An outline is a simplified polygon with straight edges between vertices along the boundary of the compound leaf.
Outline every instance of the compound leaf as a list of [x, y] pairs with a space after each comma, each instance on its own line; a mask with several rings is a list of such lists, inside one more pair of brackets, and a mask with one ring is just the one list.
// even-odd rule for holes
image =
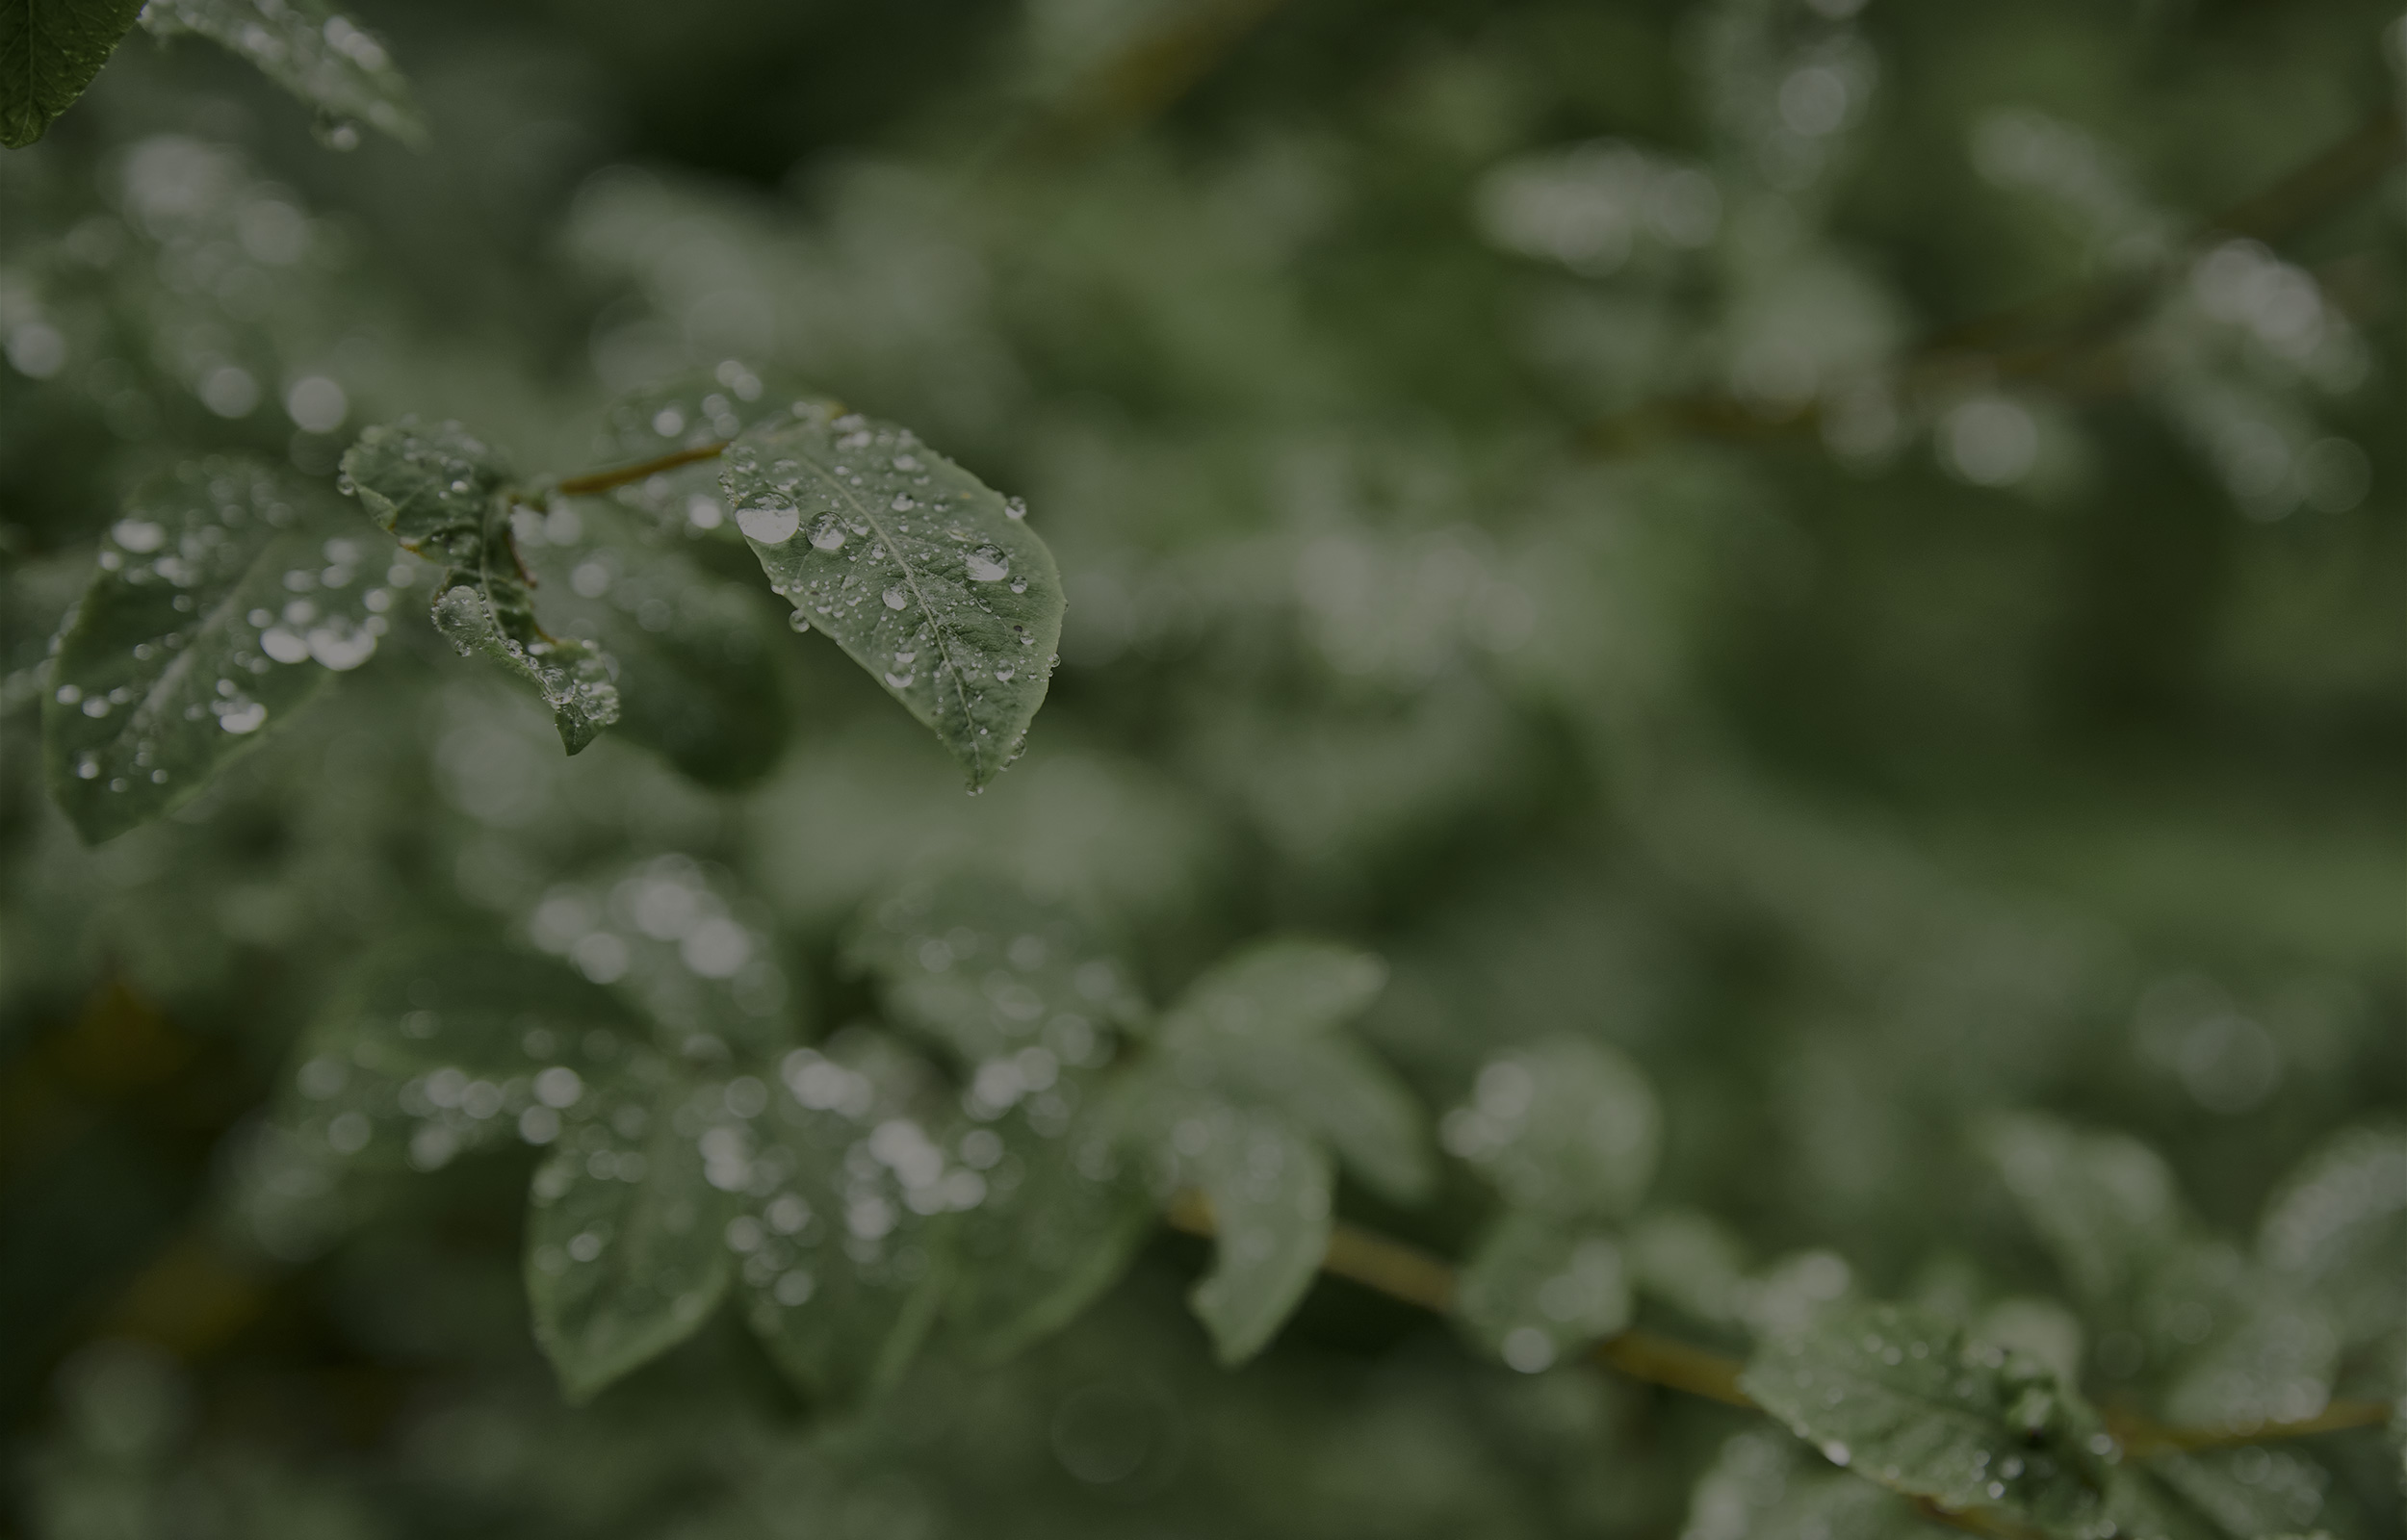
[[996, 1124], [963, 1135], [964, 1153], [1000, 1153], [985, 1173], [985, 1198], [958, 1216], [958, 1250], [964, 1264], [946, 1311], [955, 1329], [983, 1360], [999, 1361], [1069, 1323], [1118, 1279], [1152, 1228], [1156, 1207], [1138, 1171], [1123, 1160], [1110, 1136], [1077, 1123], [1048, 1136], [1018, 1113]]
[[350, 121], [364, 122], [406, 144], [422, 145], [427, 134], [407, 86], [382, 43], [355, 22], [318, 0], [151, 0], [139, 18], [145, 29], [161, 38], [192, 34], [208, 38], [246, 61], [307, 105], [337, 120], [335, 142], [349, 148], [340, 136]]
[[532, 609], [531, 584], [512, 543], [509, 521], [513, 485], [503, 456], [451, 421], [428, 428], [412, 418], [369, 428], [343, 457], [343, 476], [376, 520], [409, 551], [447, 563], [431, 611], [435, 625], [464, 656], [481, 652], [534, 685], [552, 710], [566, 752], [576, 754], [620, 716], [620, 706], [609, 656], [583, 641], [553, 636], [538, 625]]
[[1189, 1302], [1206, 1327], [1223, 1363], [1234, 1365], [1260, 1351], [1300, 1302], [1328, 1250], [1333, 1180], [1330, 1160], [1320, 1146], [1278, 1115], [1222, 1104], [1193, 1118], [1194, 1138], [1184, 1126], [1174, 1137], [1186, 1154], [1189, 1142], [1202, 1146], [1190, 1154], [1196, 1183], [1209, 1205], [1215, 1231], [1214, 1267], [1190, 1292]]
[[738, 524], [771, 581], [808, 624], [825, 630], [937, 736], [967, 771], [972, 790], [984, 785], [1020, 753], [1049, 679], [1065, 603], [1054, 558], [1020, 517], [1019, 508], [897, 426], [802, 403], [793, 413], [759, 425], [727, 449], [721, 481]]
[[0, 9], [0, 146], [22, 147], [39, 140], [48, 125], [85, 90], [142, 11], [142, 0], [14, 0]]
[[229, 457], [188, 464], [139, 488], [104, 539], [96, 572], [62, 634], [43, 706], [44, 760], [53, 796], [86, 840], [96, 843], [168, 812], [198, 792], [223, 766], [314, 699], [334, 675], [364, 663], [376, 646], [390, 595], [363, 572], [363, 542], [349, 537], [325, 495], [269, 465]]
[[569, 1400], [582, 1402], [612, 1381], [678, 1343], [698, 1327], [725, 1292], [732, 1270], [722, 1233], [733, 1202], [706, 1181], [698, 1139], [690, 1126], [723, 1105], [724, 1088], [670, 1078], [642, 1097], [628, 1086], [590, 1100], [538, 1169], [531, 1186], [526, 1277], [537, 1340], [556, 1368]]

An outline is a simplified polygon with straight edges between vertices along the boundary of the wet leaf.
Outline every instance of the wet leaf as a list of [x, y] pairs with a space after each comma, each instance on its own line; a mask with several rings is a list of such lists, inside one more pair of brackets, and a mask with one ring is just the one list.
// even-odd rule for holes
[[1979, 1144], [2080, 1296], [2094, 1306], [2126, 1306], [2184, 1230], [2184, 1215], [2170, 1171], [2158, 1154], [2125, 1135], [2083, 1132], [2037, 1115], [2018, 1115], [1995, 1119], [1981, 1131]]
[[1213, 1267], [1189, 1294], [1189, 1302], [1204, 1322], [1223, 1364], [1238, 1364], [1262, 1349], [1301, 1301], [1328, 1249], [1333, 1179], [1329, 1158], [1312, 1140], [1274, 1114], [1221, 1105], [1191, 1116], [1172, 1136], [1191, 1161], [1195, 1181], [1210, 1206], [1215, 1231]]
[[723, 1104], [723, 1089], [668, 1077], [643, 1096], [629, 1085], [588, 1099], [531, 1183], [526, 1276], [537, 1340], [556, 1368], [569, 1400], [581, 1401], [694, 1332], [723, 1296], [733, 1270], [722, 1233], [734, 1202], [705, 1180], [697, 1131]]
[[511, 541], [510, 523], [511, 475], [501, 455], [453, 422], [428, 427], [412, 418], [368, 429], [343, 457], [344, 476], [377, 522], [407, 550], [445, 563], [431, 612], [435, 625], [464, 656], [480, 652], [533, 684], [552, 710], [563, 744], [573, 756], [620, 717], [620, 707], [609, 657], [588, 643], [549, 634], [536, 621], [531, 584]]
[[1635, 1208], [1651, 1180], [1661, 1137], [1661, 1115], [1653, 1091], [1642, 1071], [1622, 1054], [1583, 1039], [1560, 1038], [1494, 1058], [1480, 1070], [1471, 1101], [1445, 1116], [1440, 1134], [1447, 1148], [1488, 1175], [1514, 1206], [1561, 1215], [1624, 1216]]
[[63, 632], [43, 701], [44, 760], [53, 796], [87, 841], [97, 842], [167, 813], [194, 795], [226, 764], [304, 707], [339, 674], [366, 662], [385, 627], [384, 568], [323, 492], [269, 466], [243, 459], [213, 459], [184, 466], [141, 486], [103, 540], [96, 572]]
[[1510, 1210], [1485, 1234], [1462, 1271], [1458, 1311], [1475, 1339], [1516, 1370], [1531, 1373], [1567, 1358], [1581, 1347], [1622, 1330], [1631, 1321], [1632, 1301], [1622, 1249], [1615, 1238], [1595, 1228], [1568, 1225], [1551, 1216]]
[[1883, 1485], [1956, 1509], [1998, 1508], [2043, 1527], [2073, 1527], [2097, 1514], [2112, 1443], [2086, 1405], [2041, 1365], [1999, 1349], [1967, 1348], [1960, 1328], [1928, 1312], [1880, 1304], [1832, 1313], [1800, 1334], [1762, 1348], [1743, 1374], [1742, 1389], [1832, 1461]]
[[2321, 1146], [2293, 1171], [2267, 1206], [2258, 1241], [2258, 1254], [2269, 1269], [2334, 1312], [2349, 1342], [2367, 1340], [2407, 1319], [2407, 1132], [2367, 1128], [2342, 1132]]
[[52, 121], [85, 90], [142, 11], [142, 0], [18, 0], [0, 9], [0, 144], [13, 148], [33, 144]]
[[797, 415], [751, 429], [723, 455], [722, 484], [734, 517], [771, 581], [812, 627], [824, 630], [939, 738], [966, 769], [971, 789], [983, 786], [1019, 754], [1051, 673], [1064, 607], [1062, 584], [1050, 553], [1003, 498], [897, 426], [805, 405]]
[[1156, 1204], [1135, 1169], [1106, 1134], [1079, 1124], [1046, 1136], [1022, 1113], [963, 1135], [966, 1151], [981, 1132], [993, 1138], [1000, 1158], [985, 1171], [986, 1196], [956, 1219], [961, 1270], [946, 1310], [953, 1327], [983, 1361], [998, 1362], [1068, 1324], [1117, 1281], [1154, 1225]]
[[144, 29], [161, 38], [194, 35], [206, 38], [249, 63], [307, 105], [335, 119], [337, 133], [349, 123], [366, 123], [402, 142], [421, 146], [427, 137], [407, 85], [382, 42], [348, 16], [318, 0], [151, 0], [140, 16]]
[[1303, 1130], [1327, 1142], [1355, 1173], [1394, 1202], [1411, 1203], [1426, 1195], [1436, 1178], [1421, 1108], [1399, 1076], [1378, 1057], [1353, 1040], [1336, 1035], [1288, 1039], [1227, 1035], [1204, 1043], [1171, 1050], [1191, 1084], [1215, 1091], [1239, 1103], [1277, 1110]]

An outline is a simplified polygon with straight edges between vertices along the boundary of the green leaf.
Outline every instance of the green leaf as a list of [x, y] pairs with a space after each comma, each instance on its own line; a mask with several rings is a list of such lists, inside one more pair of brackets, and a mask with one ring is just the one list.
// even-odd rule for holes
[[706, 1181], [695, 1125], [723, 1115], [724, 1086], [665, 1077], [645, 1095], [627, 1084], [588, 1099], [531, 1180], [525, 1273], [537, 1340], [556, 1368], [569, 1400], [579, 1402], [694, 1332], [724, 1294], [732, 1270], [723, 1231], [734, 1204]]
[[1728, 1226], [1708, 1215], [1694, 1210], [1667, 1209], [1643, 1215], [1631, 1225], [1626, 1242], [1633, 1280], [1637, 1288], [1705, 1322], [1725, 1323], [1734, 1319], [1748, 1262], [1744, 1245]]
[[352, 121], [364, 122], [408, 145], [423, 145], [427, 134], [406, 84], [381, 42], [349, 18], [318, 0], [151, 0], [140, 16], [144, 29], [164, 38], [191, 34], [208, 38], [246, 60], [307, 105], [338, 121], [336, 133]]
[[1515, 1369], [1530, 1373], [1548, 1368], [1588, 1344], [1622, 1330], [1631, 1319], [1632, 1300], [1621, 1248], [1611, 1236], [1592, 1228], [1568, 1225], [1553, 1216], [1509, 1210], [1484, 1236], [1462, 1270], [1457, 1310], [1476, 1340]]
[[2325, 1515], [2325, 1496], [2332, 1476], [2297, 1449], [2248, 1449], [2162, 1455], [2147, 1462], [2162, 1490], [2177, 1495], [2191, 1511], [2209, 1521], [2212, 1533], [2237, 1540], [2259, 1540], [2306, 1527]]
[[692, 1065], [724, 1065], [734, 1058], [764, 1065], [794, 1044], [793, 985], [776, 960], [767, 915], [723, 871], [673, 853], [635, 864], [596, 882], [557, 884], [546, 890], [530, 920], [530, 936], [541, 950], [572, 961], [587, 978], [607, 984], [642, 1006], [660, 1047]]
[[1077, 1121], [1048, 1136], [1037, 1130], [1022, 1111], [961, 1136], [964, 1157], [995, 1163], [984, 1168], [985, 1196], [956, 1219], [962, 1268], [946, 1311], [954, 1329], [982, 1360], [997, 1363], [1068, 1323], [1118, 1280], [1152, 1227], [1157, 1206], [1132, 1163], [1125, 1161], [1108, 1133]]
[[848, 940], [847, 960], [880, 979], [882, 1002], [894, 1020], [941, 1046], [972, 1077], [989, 1062], [1037, 1048], [1060, 1066], [1099, 1066], [1111, 1057], [1117, 1033], [1143, 1021], [1146, 1011], [1126, 969], [1097, 938], [1093, 924], [1078, 910], [997, 872], [966, 870], [906, 884], [871, 907]]
[[1174, 1053], [1190, 1084], [1216, 1091], [1234, 1101], [1280, 1111], [1298, 1127], [1328, 1142], [1349, 1168], [1393, 1202], [1411, 1203], [1427, 1195], [1436, 1175], [1425, 1131], [1425, 1114], [1395, 1071], [1359, 1043], [1339, 1036], [1282, 1039], [1226, 1037]]
[[1831, 1460], [1874, 1481], [1957, 1510], [1998, 1507], [2042, 1527], [2074, 1527], [2096, 1515], [2113, 1443], [2079, 1397], [2036, 1362], [1993, 1348], [1968, 1348], [1958, 1328], [1929, 1312], [1878, 1305], [1832, 1313], [1802, 1333], [1760, 1348], [1741, 1378], [1744, 1391]]
[[343, 457], [343, 475], [380, 526], [392, 532], [405, 549], [447, 563], [431, 611], [435, 625], [464, 656], [479, 651], [533, 684], [551, 708], [567, 753], [577, 754], [620, 715], [610, 658], [585, 642], [550, 635], [536, 623], [530, 581], [512, 543], [509, 517], [514, 489], [504, 458], [453, 422], [428, 428], [413, 418], [368, 429]]
[[722, 483], [735, 518], [772, 583], [812, 626], [824, 629], [945, 744], [979, 789], [1018, 755], [1050, 676], [1065, 605], [1053, 557], [1004, 499], [897, 426], [854, 416], [835, 418], [805, 402], [794, 416], [748, 431], [723, 456]]
[[541, 583], [553, 628], [611, 659], [619, 709], [617, 735], [652, 751], [702, 784], [729, 789], [756, 783], [773, 767], [788, 742], [789, 720], [776, 659], [786, 635], [755, 586], [720, 577], [655, 533], [634, 531], [631, 515], [605, 504], [556, 508], [545, 521], [522, 515], [518, 523], [531, 529], [574, 528], [577, 534], [562, 541], [519, 539], [530, 571]]
[[757, 1108], [729, 1100], [741, 1118], [702, 1135], [707, 1180], [738, 1197], [741, 1211], [727, 1226], [727, 1243], [738, 1254], [752, 1326], [784, 1371], [814, 1395], [842, 1404], [876, 1396], [898, 1379], [935, 1322], [951, 1277], [952, 1216], [983, 1198], [985, 1180], [926, 1132], [937, 1123], [933, 1082], [919, 1063], [889, 1039], [857, 1032], [820, 1051], [798, 1048], [783, 1061], [779, 1086], [765, 1090]]
[[1196, 1045], [1217, 1036], [1284, 1038], [1330, 1031], [1365, 1010], [1385, 983], [1386, 969], [1378, 958], [1338, 944], [1284, 937], [1251, 945], [1199, 976], [1163, 1020], [1163, 1039], [1171, 1046]]
[[0, 8], [0, 144], [13, 148], [30, 145], [84, 91], [134, 23], [142, 7], [142, 0], [14, 0]]
[[1661, 1117], [1654, 1092], [1641, 1070], [1620, 1053], [1585, 1039], [1558, 1038], [1494, 1058], [1480, 1070], [1471, 1101], [1446, 1115], [1439, 1129], [1446, 1147], [1489, 1176], [1514, 1206], [1560, 1215], [1623, 1216], [1634, 1210], [1651, 1179], [1661, 1138]]
[[1992, 1119], [1980, 1132], [1978, 1142], [2080, 1296], [2095, 1307], [2129, 1307], [2135, 1293], [2183, 1232], [2186, 1219], [2169, 1168], [2154, 1151], [2125, 1135], [2083, 1132], [2038, 1115], [2012, 1115]]
[[1693, 1491], [1684, 1534], [1694, 1540], [1930, 1540], [1958, 1531], [1943, 1528], [1923, 1518], [1896, 1495], [1840, 1473], [1802, 1471], [1788, 1441], [1765, 1430], [1732, 1435]]
[[406, 947], [372, 960], [350, 978], [302, 1039], [279, 1118], [301, 1139], [348, 1159], [435, 1169], [461, 1153], [517, 1142], [545, 1145], [559, 1136], [565, 1118], [594, 1089], [643, 1069], [654, 1056], [645, 1024], [617, 996], [552, 960], [484, 944]]
[[2293, 1171], [2267, 1206], [2258, 1241], [2258, 1254], [2270, 1270], [2335, 1313], [2348, 1344], [2369, 1340], [2407, 1317], [2407, 1131], [2367, 1128], [2345, 1131], [2329, 1140]]
[[2321, 1409], [2335, 1383], [2342, 1337], [2332, 1317], [2283, 1278], [2225, 1242], [2185, 1239], [2160, 1257], [2135, 1310], [2151, 1361], [2165, 1368], [2160, 1411], [2176, 1424], [2232, 1425], [2309, 1417]]
[[97, 842], [165, 814], [194, 795], [227, 763], [303, 707], [339, 673], [366, 662], [385, 626], [382, 562], [367, 563], [366, 541], [350, 536], [330, 498], [280, 470], [242, 459], [214, 459], [185, 466], [142, 485], [103, 540], [96, 572], [60, 638], [43, 705], [44, 757], [52, 794], [87, 841]]
[[1280, 1116], [1221, 1104], [1190, 1116], [1171, 1134], [1211, 1209], [1215, 1230], [1214, 1267], [1190, 1292], [1190, 1304], [1206, 1327], [1223, 1364], [1239, 1364], [1261, 1349], [1301, 1301], [1328, 1250], [1333, 1176], [1329, 1159], [1318, 1145]]

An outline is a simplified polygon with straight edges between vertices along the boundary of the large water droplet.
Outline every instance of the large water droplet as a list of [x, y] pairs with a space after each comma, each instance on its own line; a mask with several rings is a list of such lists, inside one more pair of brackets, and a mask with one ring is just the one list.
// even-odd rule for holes
[[966, 571], [972, 581], [991, 582], [1000, 580], [1009, 575], [1008, 559], [1001, 552], [991, 546], [982, 546], [971, 552], [966, 558]]
[[898, 611], [906, 607], [908, 597], [906, 589], [898, 584], [886, 589], [882, 596], [884, 603], [891, 609]]
[[223, 731], [237, 734], [246, 734], [259, 729], [265, 722], [268, 712], [266, 706], [258, 702], [248, 702], [220, 713], [219, 720]]
[[803, 611], [796, 609], [789, 618], [789, 628], [796, 633], [807, 632], [810, 629], [810, 623]]
[[820, 551], [833, 552], [841, 548], [847, 539], [843, 525], [832, 514], [823, 514], [815, 524], [809, 538], [812, 545]]
[[[781, 545], [794, 536], [800, 526], [800, 515], [794, 507], [786, 505], [773, 505], [764, 507], [742, 508], [737, 511], [737, 521], [741, 531], [748, 538], [764, 545]], [[815, 532], [813, 539], [815, 545], [820, 543]]]
[[280, 627], [265, 630], [260, 637], [260, 650], [279, 663], [294, 664], [306, 660], [310, 654], [308, 643], [300, 636]]

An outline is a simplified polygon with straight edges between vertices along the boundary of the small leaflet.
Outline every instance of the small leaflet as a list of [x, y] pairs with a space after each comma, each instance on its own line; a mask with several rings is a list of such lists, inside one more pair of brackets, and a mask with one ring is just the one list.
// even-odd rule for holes
[[1360, 1014], [1385, 985], [1386, 969], [1377, 957], [1339, 945], [1305, 938], [1280, 938], [1251, 945], [1200, 976], [1164, 1019], [1165, 1041], [1199, 1041], [1210, 1034], [1248, 1037], [1294, 1036], [1332, 1030]]
[[1515, 1207], [1566, 1216], [1623, 1217], [1634, 1210], [1650, 1183], [1661, 1140], [1661, 1113], [1653, 1091], [1639, 1067], [1618, 1051], [1583, 1039], [1558, 1038], [1494, 1058], [1478, 1072], [1471, 1100], [1447, 1114], [1440, 1123], [1440, 1141], [1454, 1153], [1484, 1172]]
[[1457, 1311], [1474, 1338], [1516, 1371], [1535, 1373], [1561, 1362], [1584, 1346], [1622, 1330], [1631, 1319], [1632, 1299], [1622, 1249], [1613, 1237], [1596, 1228], [1567, 1225], [1551, 1216], [1509, 1210], [1487, 1233], [1463, 1269]]
[[2127, 1307], [2184, 1233], [2186, 1216], [2169, 1168], [2159, 1155], [2127, 1135], [2083, 1132], [2039, 1115], [2020, 1114], [1995, 1117], [1979, 1134], [1979, 1145], [2080, 1296], [2093, 1306]]
[[409, 418], [368, 429], [343, 457], [344, 482], [406, 550], [446, 563], [432, 606], [433, 622], [463, 656], [481, 652], [534, 685], [552, 710], [566, 752], [576, 755], [620, 717], [620, 704], [610, 657], [581, 640], [551, 635], [537, 622], [532, 609], [531, 584], [513, 546], [510, 529], [511, 476], [502, 456], [452, 421], [429, 428]]
[[1301, 1301], [1328, 1250], [1334, 1174], [1329, 1157], [1316, 1143], [1277, 1114], [1220, 1104], [1191, 1112], [1172, 1132], [1172, 1142], [1210, 1207], [1215, 1230], [1214, 1266], [1190, 1293], [1189, 1302], [1209, 1332], [1221, 1362], [1232, 1366], [1262, 1349]]
[[1958, 1510], [1997, 1508], [2050, 1529], [2073, 1529], [2096, 1518], [2116, 1446], [2087, 1404], [2042, 1365], [1995, 1347], [1968, 1348], [1958, 1327], [1928, 1312], [1884, 1304], [1831, 1313], [1803, 1333], [1761, 1347], [1741, 1378], [1745, 1392], [1834, 1463], [1880, 1484]]
[[204, 37], [243, 59], [329, 120], [324, 135], [331, 147], [349, 149], [357, 145], [355, 123], [365, 123], [412, 147], [425, 144], [427, 133], [408, 88], [382, 42], [355, 22], [318, 0], [149, 0], [139, 17], [145, 30], [165, 39], [189, 35]]
[[357, 1163], [436, 1170], [463, 1153], [516, 1143], [552, 1144], [596, 1088], [644, 1073], [657, 1059], [646, 1024], [612, 993], [555, 961], [485, 944], [412, 948], [373, 960], [354, 976], [302, 1039], [277, 1119], [307, 1146]]
[[367, 662], [384, 630], [391, 597], [384, 566], [323, 493], [284, 472], [248, 459], [220, 458], [187, 464], [138, 488], [104, 536], [94, 574], [57, 644], [42, 704], [45, 764], [53, 796], [88, 842], [97, 843], [168, 812], [197, 793], [226, 764], [309, 704], [338, 675]]
[[1731, 1436], [1693, 1490], [1683, 1535], [1693, 1540], [1938, 1540], [1960, 1531], [1942, 1527], [1922, 1518], [1894, 1494], [1836, 1470], [1812, 1471], [1801, 1459], [1793, 1442], [1769, 1429], [1753, 1429]]
[[667, 1076], [647, 1095], [631, 1084], [586, 1099], [531, 1180], [525, 1275], [537, 1337], [572, 1402], [582, 1402], [612, 1381], [692, 1334], [723, 1296], [733, 1270], [722, 1234], [733, 1203], [706, 1181], [696, 1128], [723, 1105], [724, 1088]]
[[808, 626], [823, 630], [937, 736], [967, 771], [971, 789], [980, 789], [1019, 755], [1052, 671], [1064, 607], [1063, 586], [1051, 554], [1004, 498], [898, 426], [800, 401], [790, 414], [750, 429], [722, 455], [722, 485], [733, 516], [772, 584]]
[[21, 3], [0, 6], [0, 145], [15, 149], [37, 141], [51, 122], [84, 91], [137, 19], [142, 0], [62, 0], [58, 3]]

